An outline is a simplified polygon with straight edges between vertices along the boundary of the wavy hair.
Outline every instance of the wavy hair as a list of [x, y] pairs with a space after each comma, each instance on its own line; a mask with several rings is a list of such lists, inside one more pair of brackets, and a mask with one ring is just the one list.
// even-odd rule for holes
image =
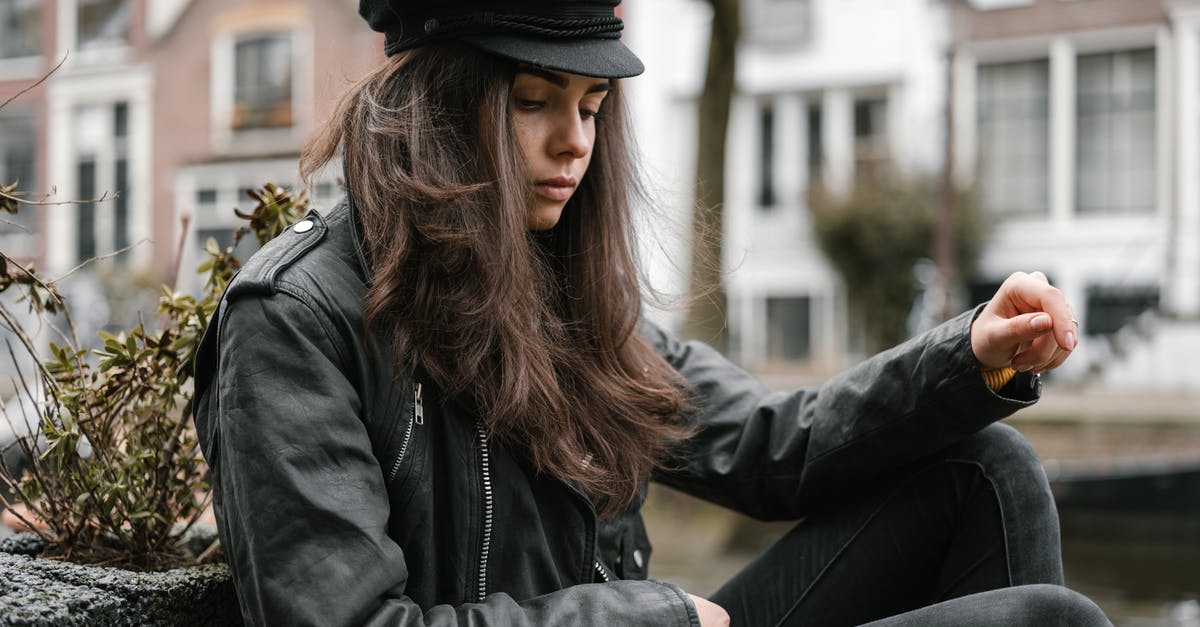
[[390, 334], [398, 374], [418, 366], [450, 398], [467, 403], [480, 414], [489, 435], [526, 454], [539, 472], [552, 474], [585, 490], [602, 516], [611, 516], [636, 499], [642, 482], [665, 463], [675, 445], [689, 434], [680, 419], [686, 403], [681, 379], [636, 329], [642, 300], [633, 246], [630, 204], [638, 190], [620, 83], [615, 80], [596, 121], [596, 136], [589, 168], [554, 229], [536, 234], [527, 229], [527, 213], [534, 200], [532, 180], [516, 137], [509, 101], [517, 65], [460, 45], [441, 43], [393, 56], [344, 95], [328, 125], [307, 145], [300, 166], [306, 180], [342, 152], [347, 179], [372, 266], [364, 306], [368, 327]]

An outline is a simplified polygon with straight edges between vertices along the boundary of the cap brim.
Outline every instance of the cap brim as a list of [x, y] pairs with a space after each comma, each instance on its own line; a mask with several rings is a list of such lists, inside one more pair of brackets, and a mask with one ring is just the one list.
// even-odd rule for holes
[[553, 70], [599, 78], [626, 78], [642, 74], [645, 68], [639, 58], [617, 39], [588, 38], [557, 41], [553, 40], [525, 38], [509, 35], [462, 35], [461, 40], [484, 51], [506, 58]]

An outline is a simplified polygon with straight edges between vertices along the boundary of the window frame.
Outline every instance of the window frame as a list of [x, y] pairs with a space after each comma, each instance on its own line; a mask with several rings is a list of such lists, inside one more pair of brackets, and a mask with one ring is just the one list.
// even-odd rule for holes
[[[246, 159], [184, 166], [176, 171], [174, 179], [174, 208], [177, 216], [186, 212], [191, 216], [187, 228], [184, 251], [177, 279], [182, 289], [200, 289], [205, 278], [192, 271], [205, 258], [203, 252], [207, 236], [214, 235], [220, 242], [236, 228], [246, 224], [234, 215], [232, 206], [248, 212], [255, 202], [246, 195], [246, 190], [260, 186], [267, 181], [294, 191], [304, 191], [296, 177], [295, 159], [282, 158]], [[340, 159], [336, 159], [316, 177], [310, 198], [313, 207], [322, 214], [331, 209], [343, 195], [337, 183], [337, 175], [341, 172]], [[253, 232], [243, 237], [239, 252], [245, 252], [247, 246], [256, 251]], [[245, 263], [248, 255], [238, 257]], [[173, 237], [178, 237], [180, 233], [176, 230]], [[177, 218], [173, 224], [180, 225]]]
[[[1162, 121], [1159, 114], [1162, 85], [1159, 81], [1160, 66], [1163, 62], [1159, 48], [1154, 44], [1146, 46], [1129, 46], [1098, 50], [1081, 49], [1075, 52], [1075, 75], [1072, 106], [1075, 131], [1073, 180], [1074, 194], [1073, 213], [1079, 216], [1147, 215], [1157, 213], [1160, 202], [1159, 178], [1164, 165], [1159, 158]], [[1108, 89], [1102, 96], [1109, 101], [1098, 104], [1094, 101], [1088, 103], [1103, 111], [1090, 113], [1091, 120], [1106, 114], [1108, 134], [1104, 139], [1112, 139], [1114, 123], [1119, 123], [1126, 130], [1137, 121], [1127, 117], [1138, 113], [1149, 114], [1150, 130], [1146, 133], [1134, 133], [1130, 136], [1149, 138], [1151, 142], [1147, 158], [1153, 163], [1146, 174], [1149, 200], [1142, 205], [1126, 205], [1114, 200], [1113, 183], [1118, 177], [1126, 177], [1122, 182], [1130, 187], [1135, 175], [1118, 163], [1113, 163], [1113, 157], [1124, 157], [1130, 163], [1141, 161], [1129, 155], [1134, 151], [1128, 145], [1123, 152], [1110, 150], [1102, 157], [1107, 164], [1091, 179], [1108, 181], [1107, 205], [1085, 205], [1083, 190], [1087, 183], [1083, 165], [1084, 139], [1097, 140], [1097, 135], [1083, 131], [1085, 116], [1080, 65], [1085, 57], [1099, 58], [1106, 57], [1110, 60]], [[1128, 99], [1135, 100], [1139, 94], [1136, 84], [1113, 85], [1111, 81], [1122, 70], [1117, 66], [1121, 57], [1125, 57], [1129, 76], [1149, 76], [1152, 82], [1149, 92], [1149, 102], [1139, 107], [1129, 104], [1121, 106], [1112, 102]], [[1135, 72], [1134, 55], [1149, 53], [1151, 68], [1149, 72]], [[1139, 195], [1127, 189], [1124, 200]]]
[[[210, 52], [212, 60], [210, 76], [210, 115], [211, 143], [213, 150], [219, 154], [244, 155], [268, 152], [298, 150], [303, 142], [307, 121], [312, 118], [313, 98], [313, 43], [312, 25], [306, 20], [282, 13], [277, 19], [230, 20], [231, 24], [216, 34], [212, 39]], [[238, 128], [235, 124], [237, 44], [242, 41], [268, 35], [286, 35], [290, 41], [291, 89], [290, 123], [286, 125]]]
[[[1052, 60], [1048, 55], [1023, 58], [995, 60], [980, 60], [975, 68], [976, 82], [973, 117], [974, 133], [979, 140], [975, 166], [976, 175], [982, 190], [980, 198], [985, 210], [995, 215], [1012, 216], [1048, 216], [1051, 210], [1053, 179], [1051, 170], [1052, 152], [1051, 142], [1053, 117], [1052, 112], [1053, 89], [1051, 84]], [[1042, 113], [1043, 127], [1041, 135], [1043, 144], [1041, 148], [1044, 159], [1040, 168], [1033, 168], [1044, 176], [1042, 195], [1039, 206], [1006, 207], [988, 206], [988, 165], [984, 163], [985, 126], [983, 90], [980, 86], [985, 68], [996, 68], [1035, 65], [1044, 64], [1044, 102], [1039, 104], [1045, 109]], [[1011, 124], [1015, 121], [1036, 126], [1038, 117], [1030, 115], [1017, 118], [1001, 114], [990, 118], [993, 124], [997, 122]], [[1015, 177], [1008, 171], [998, 184], [1006, 188]], [[1003, 156], [1013, 158], [1011, 152]], [[1029, 104], [1026, 99], [1021, 104]]]
[[[39, 2], [34, 2], [35, 9], [38, 13], [35, 26], [36, 34], [35, 41], [39, 44], [34, 52], [17, 56], [4, 56], [0, 52], [0, 81], [25, 79], [36, 76], [42, 71], [43, 59], [45, 55], [43, 37], [45, 30], [45, 23], [48, 18], [46, 8]], [[0, 37], [8, 31], [0, 30]]]
[[79, 26], [79, 12], [86, 0], [60, 0], [57, 4], [57, 25], [58, 57], [67, 56], [68, 65], [93, 65], [116, 64], [128, 61], [132, 55], [134, 27], [132, 0], [123, 0], [130, 14], [128, 29], [123, 40], [106, 43], [100, 42], [89, 42], [85, 46], [80, 37]]

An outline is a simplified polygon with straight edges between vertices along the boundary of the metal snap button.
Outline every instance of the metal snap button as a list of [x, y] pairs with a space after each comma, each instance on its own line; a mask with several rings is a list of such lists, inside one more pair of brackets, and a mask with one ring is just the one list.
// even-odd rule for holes
[[643, 568], [644, 562], [643, 555], [639, 549], [635, 549], [633, 553], [633, 557], [635, 565], [638, 569]]
[[307, 219], [296, 223], [293, 228], [295, 232], [300, 233], [304, 233], [312, 229], [314, 225], [312, 221]]
[[438, 30], [440, 26], [439, 20], [431, 18], [427, 20], [424, 24], [424, 29], [427, 34], [431, 34]]

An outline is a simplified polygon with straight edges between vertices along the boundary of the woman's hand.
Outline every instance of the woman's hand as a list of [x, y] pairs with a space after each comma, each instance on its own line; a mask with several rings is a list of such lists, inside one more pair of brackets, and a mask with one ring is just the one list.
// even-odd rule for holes
[[730, 627], [730, 618], [727, 612], [720, 606], [706, 599], [694, 595], [688, 594], [696, 608], [701, 627]]
[[1077, 345], [1078, 324], [1061, 291], [1051, 286], [1042, 272], [1025, 273], [1019, 272], [1008, 277], [971, 327], [971, 343], [974, 354], [981, 365], [986, 368], [1011, 367], [1021, 372], [1030, 371], [1038, 373], [1056, 368], [1063, 363]]

